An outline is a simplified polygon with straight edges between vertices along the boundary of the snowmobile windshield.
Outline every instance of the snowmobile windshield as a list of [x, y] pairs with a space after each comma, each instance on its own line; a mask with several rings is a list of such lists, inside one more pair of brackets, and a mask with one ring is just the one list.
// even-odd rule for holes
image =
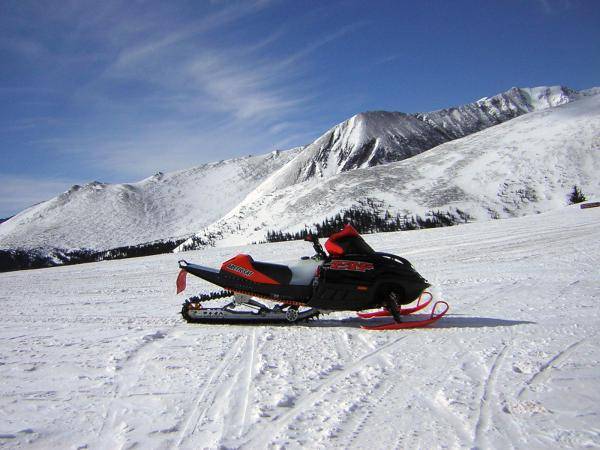
[[371, 254], [375, 252], [363, 239], [357, 231], [350, 225], [346, 225], [343, 230], [330, 236], [325, 245], [325, 247], [330, 256], [334, 258], [350, 254]]

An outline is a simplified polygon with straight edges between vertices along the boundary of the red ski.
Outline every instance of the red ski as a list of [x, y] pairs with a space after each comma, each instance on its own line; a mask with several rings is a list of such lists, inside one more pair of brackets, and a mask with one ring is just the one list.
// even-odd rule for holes
[[[432, 294], [430, 292], [424, 291], [418, 299], [415, 307], [408, 308], [404, 308], [400, 309], [400, 315], [408, 315], [419, 311], [427, 307], [431, 302], [433, 298]], [[379, 317], [387, 317], [392, 315], [388, 309], [383, 309], [378, 311], [367, 313], [357, 313], [358, 316], [363, 319], [369, 319]], [[424, 296], [428, 296], [428, 298], [425, 302], [421, 303]]]
[[[361, 326], [362, 329], [373, 330], [390, 330], [405, 329], [425, 327], [436, 322], [440, 319], [447, 313], [449, 306], [445, 301], [437, 301], [433, 307], [429, 318], [421, 320], [415, 320], [404, 322], [393, 322], [380, 325], [365, 325]], [[441, 312], [436, 312], [439, 304], [444, 308]]]

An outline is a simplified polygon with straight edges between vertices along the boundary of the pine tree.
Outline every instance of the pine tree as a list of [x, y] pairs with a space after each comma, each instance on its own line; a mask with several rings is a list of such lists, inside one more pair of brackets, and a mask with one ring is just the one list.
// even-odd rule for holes
[[572, 191], [569, 196], [569, 204], [573, 204], [585, 202], [587, 199], [585, 195], [582, 192], [577, 185], [574, 185]]

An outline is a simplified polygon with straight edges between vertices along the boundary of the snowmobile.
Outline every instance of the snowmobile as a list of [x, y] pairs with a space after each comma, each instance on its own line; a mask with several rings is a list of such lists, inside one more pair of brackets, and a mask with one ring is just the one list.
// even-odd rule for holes
[[[404, 316], [423, 310], [432, 302], [432, 295], [425, 290], [431, 285], [412, 266], [406, 259], [389, 253], [377, 252], [371, 248], [351, 225], [346, 225], [343, 230], [330, 236], [325, 245], [326, 253], [316, 236], [308, 234], [305, 240], [311, 242], [316, 253], [313, 257], [303, 256], [298, 264], [291, 266], [255, 261], [250, 255], [240, 254], [224, 262], [218, 270], [180, 260], [179, 266], [181, 270], [177, 279], [177, 294], [186, 289], [186, 275], [190, 273], [224, 289], [192, 297], [183, 302], [182, 315], [187, 322], [240, 324], [257, 323], [294, 323], [318, 317], [320, 313], [336, 311], [360, 311], [383, 307], [377, 312], [358, 313], [359, 318], [366, 320], [362, 327], [367, 329], [380, 330], [422, 327], [438, 321], [448, 310], [448, 303], [438, 300], [433, 306], [430, 317], [420, 320], [402, 321]], [[233, 296], [233, 300], [222, 307], [204, 307], [205, 302]], [[372, 319], [390, 316], [395, 321], [381, 324]], [[276, 303], [275, 307], [269, 307], [255, 299], [265, 299]], [[416, 300], [416, 307], [402, 308]]]

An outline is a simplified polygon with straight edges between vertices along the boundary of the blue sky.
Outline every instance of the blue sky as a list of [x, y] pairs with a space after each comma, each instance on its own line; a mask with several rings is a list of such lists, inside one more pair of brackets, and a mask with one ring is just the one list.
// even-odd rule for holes
[[70, 185], [93, 181], [134, 182], [160, 171], [168, 171], [237, 156], [262, 153], [309, 143], [323, 132], [360, 111], [380, 109], [409, 112], [426, 111], [465, 103], [515, 87], [563, 84], [578, 89], [600, 85], [600, 2], [593, 0], [403, 1], [286, 1], [282, 0], [112, 1], [59, 0], [53, 1], [1, 0], [0, 9], [0, 217], [9, 216], [30, 205], [66, 190]]

